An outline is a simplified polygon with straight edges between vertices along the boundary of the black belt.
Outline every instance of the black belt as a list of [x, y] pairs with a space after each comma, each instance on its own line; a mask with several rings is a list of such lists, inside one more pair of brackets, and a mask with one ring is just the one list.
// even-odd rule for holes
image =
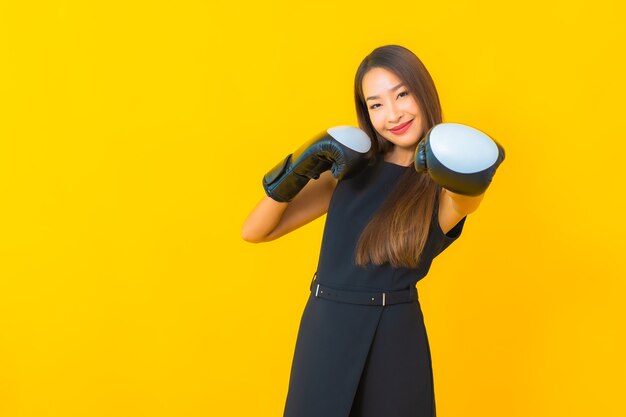
[[398, 291], [387, 291], [383, 292], [377, 291], [362, 291], [342, 290], [325, 286], [315, 280], [315, 274], [310, 286], [311, 291], [314, 292], [315, 297], [322, 298], [345, 303], [365, 305], [382, 306], [404, 303], [409, 303], [418, 300], [417, 288], [412, 285], [409, 289]]

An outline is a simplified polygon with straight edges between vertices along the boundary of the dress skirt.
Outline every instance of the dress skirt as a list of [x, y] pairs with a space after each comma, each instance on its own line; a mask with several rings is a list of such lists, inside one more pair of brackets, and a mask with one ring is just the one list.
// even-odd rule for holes
[[319, 298], [312, 291], [304, 309], [297, 337], [284, 412], [284, 417], [432, 417], [436, 415], [430, 350], [419, 301], [383, 306], [357, 305]]

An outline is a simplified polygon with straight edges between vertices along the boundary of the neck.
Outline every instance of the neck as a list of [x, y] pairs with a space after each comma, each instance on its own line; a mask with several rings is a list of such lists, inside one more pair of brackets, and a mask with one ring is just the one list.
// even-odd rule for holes
[[396, 146], [383, 157], [385, 161], [394, 163], [400, 165], [407, 166], [411, 165], [414, 161], [414, 149], [407, 149], [399, 148]]

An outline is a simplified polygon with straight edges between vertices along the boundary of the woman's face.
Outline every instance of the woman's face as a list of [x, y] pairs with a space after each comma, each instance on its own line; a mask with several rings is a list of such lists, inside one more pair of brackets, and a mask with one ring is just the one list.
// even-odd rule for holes
[[[370, 119], [375, 130], [383, 137], [399, 147], [406, 148], [411, 148], [417, 144], [423, 133], [423, 117], [415, 97], [395, 74], [385, 69], [376, 67], [368, 71], [363, 78], [362, 86]], [[408, 127], [397, 131], [391, 130], [408, 122], [411, 122]]]

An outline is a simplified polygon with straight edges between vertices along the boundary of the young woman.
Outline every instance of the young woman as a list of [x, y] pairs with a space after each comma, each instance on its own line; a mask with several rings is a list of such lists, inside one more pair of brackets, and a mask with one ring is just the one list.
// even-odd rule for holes
[[274, 240], [327, 213], [318, 267], [310, 286], [311, 293], [303, 312], [294, 354], [284, 417], [400, 417], [436, 415], [430, 351], [415, 283], [426, 276], [433, 259], [460, 236], [468, 214], [477, 209], [497, 167], [504, 159], [504, 149], [482, 132], [462, 125], [442, 123], [442, 113], [435, 84], [421, 61], [408, 49], [393, 44], [374, 49], [361, 63], [355, 77], [355, 98], [359, 129], [346, 127], [332, 128], [309, 141], [276, 165], [262, 180], [267, 195], [252, 211], [243, 225], [242, 237], [249, 242], [265, 242]]

